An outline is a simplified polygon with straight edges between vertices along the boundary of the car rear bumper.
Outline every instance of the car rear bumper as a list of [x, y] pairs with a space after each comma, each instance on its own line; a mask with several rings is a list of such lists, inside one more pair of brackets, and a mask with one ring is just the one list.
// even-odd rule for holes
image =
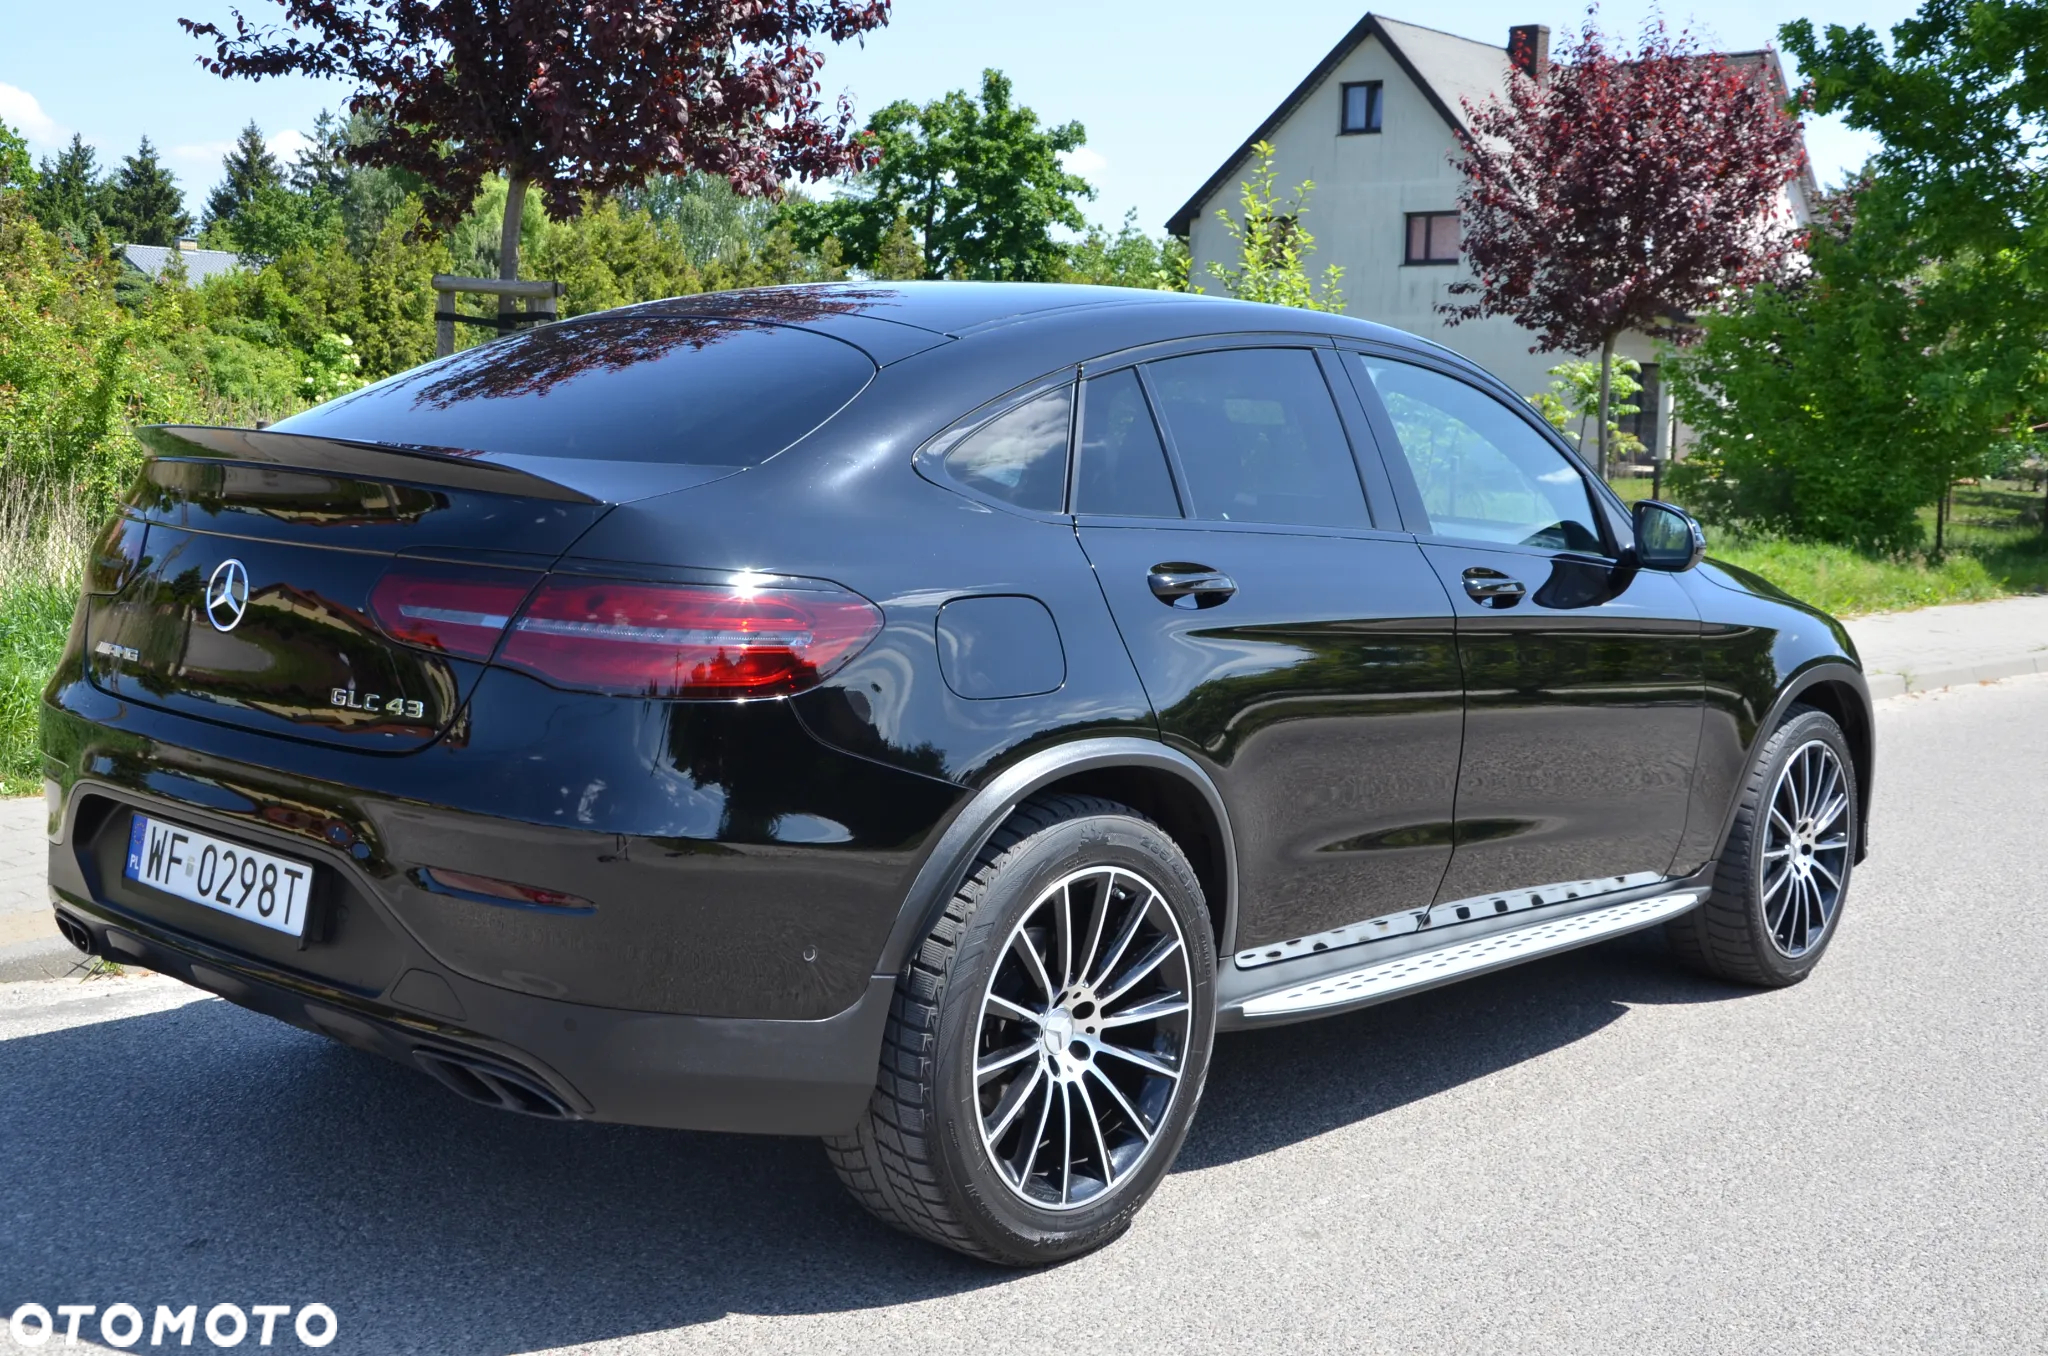
[[850, 1129], [867, 1105], [894, 984], [890, 976], [876, 976], [851, 1008], [815, 1021], [701, 1017], [607, 1009], [512, 992], [440, 968], [421, 951], [385, 994], [365, 995], [176, 931], [84, 891], [67, 844], [52, 847], [53, 906], [70, 933], [82, 927], [96, 954], [161, 972], [242, 1006], [422, 1070], [472, 1100], [534, 1115], [683, 1129], [798, 1135], [827, 1135]]

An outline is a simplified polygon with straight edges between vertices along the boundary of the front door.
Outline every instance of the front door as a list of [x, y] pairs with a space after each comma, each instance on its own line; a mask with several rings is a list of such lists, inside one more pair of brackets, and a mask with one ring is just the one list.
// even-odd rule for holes
[[1584, 471], [1519, 411], [1446, 370], [1352, 353], [1356, 383], [1383, 426], [1398, 497], [1455, 609], [1466, 691], [1464, 755], [1457, 790], [1455, 851], [1438, 902], [1586, 880], [1643, 879], [1668, 873], [1681, 838], [1704, 711], [1699, 615], [1674, 576], [1618, 567], [1617, 526], [1597, 506]]
[[1406, 533], [1377, 530], [1327, 378], [1347, 379], [1311, 349], [1278, 347], [1192, 354], [1087, 375], [1073, 497], [1081, 538], [1168, 740], [1206, 766], [1224, 796], [1239, 854], [1239, 953], [1431, 902], [1448, 862], [1461, 726], [1461, 699], [1451, 604], [1419, 548]]

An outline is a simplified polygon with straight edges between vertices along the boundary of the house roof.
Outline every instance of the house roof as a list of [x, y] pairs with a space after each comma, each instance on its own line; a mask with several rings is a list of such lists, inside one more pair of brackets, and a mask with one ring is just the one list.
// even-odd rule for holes
[[[1169, 234], [1185, 237], [1204, 203], [1236, 174], [1259, 141], [1267, 140], [1367, 37], [1377, 38], [1456, 135], [1469, 133], [1465, 104], [1482, 105], [1489, 97], [1507, 95], [1510, 69], [1505, 47], [1367, 13], [1321, 60], [1309, 74], [1166, 223]], [[1775, 53], [1766, 49], [1720, 54], [1727, 65], [1744, 71], [1782, 99], [1790, 95]], [[1809, 165], [1799, 179], [1810, 205], [1818, 196], [1818, 187]]]
[[[1507, 60], [1505, 48], [1367, 13], [1322, 59], [1308, 75], [1167, 222], [1168, 233], [1185, 237], [1202, 205], [1231, 178], [1259, 141], [1267, 140], [1327, 78], [1368, 37], [1377, 38], [1454, 132], [1465, 130], [1463, 109], [1456, 101], [1463, 96], [1478, 100], [1506, 86]], [[1489, 81], [1486, 72], [1498, 70]]]
[[171, 255], [177, 253], [182, 259], [189, 284], [197, 284], [208, 278], [241, 267], [241, 256], [228, 251], [123, 244], [118, 247], [126, 262], [153, 280], [159, 280], [168, 266]]

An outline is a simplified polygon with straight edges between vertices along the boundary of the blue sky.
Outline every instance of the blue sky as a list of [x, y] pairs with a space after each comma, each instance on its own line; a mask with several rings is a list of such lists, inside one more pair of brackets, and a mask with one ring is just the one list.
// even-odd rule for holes
[[[1249, 8], [1238, 0], [1039, 0], [1028, 6], [984, 0], [896, 0], [893, 22], [863, 46], [833, 50], [823, 73], [827, 92], [849, 91], [862, 115], [895, 98], [930, 99], [950, 89], [976, 86], [983, 67], [998, 66], [1013, 78], [1019, 97], [1048, 121], [1081, 120], [1090, 136], [1074, 165], [1100, 190], [1089, 214], [1112, 225], [1130, 208], [1154, 232], [1365, 11], [1356, 0], [1287, 0]], [[196, 211], [238, 129], [251, 118], [287, 153], [322, 108], [338, 105], [345, 89], [304, 79], [227, 83], [202, 71], [191, 59], [200, 48], [175, 25], [177, 16], [226, 20], [232, 0], [68, 0], [61, 4], [11, 0], [0, 23], [0, 117], [25, 133], [37, 154], [53, 151], [76, 130], [114, 164], [146, 133], [163, 150]], [[1720, 0], [1697, 21], [1682, 2], [1665, 6], [1666, 14], [1726, 51], [1766, 45], [1786, 18], [1887, 27], [1912, 11], [1902, 0]], [[1553, 0], [1469, 0], [1455, 7], [1389, 0], [1382, 14], [1504, 44], [1511, 23], [1545, 22], [1557, 33], [1577, 25], [1585, 11]], [[1808, 126], [1809, 149], [1823, 183], [1838, 181], [1868, 154], [1872, 144], [1859, 134], [1825, 120]], [[1651, 6], [1629, 0], [1604, 6], [1599, 21], [1610, 31], [1633, 32]], [[241, 0], [254, 17], [275, 10], [268, 0]]]

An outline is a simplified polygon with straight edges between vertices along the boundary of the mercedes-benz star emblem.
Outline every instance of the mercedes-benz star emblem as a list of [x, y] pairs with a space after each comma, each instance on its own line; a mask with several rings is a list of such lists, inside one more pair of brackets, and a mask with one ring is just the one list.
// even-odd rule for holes
[[249, 583], [246, 568], [238, 559], [230, 558], [218, 565], [209, 580], [205, 595], [205, 610], [213, 626], [221, 632], [232, 631], [243, 618], [248, 602]]

